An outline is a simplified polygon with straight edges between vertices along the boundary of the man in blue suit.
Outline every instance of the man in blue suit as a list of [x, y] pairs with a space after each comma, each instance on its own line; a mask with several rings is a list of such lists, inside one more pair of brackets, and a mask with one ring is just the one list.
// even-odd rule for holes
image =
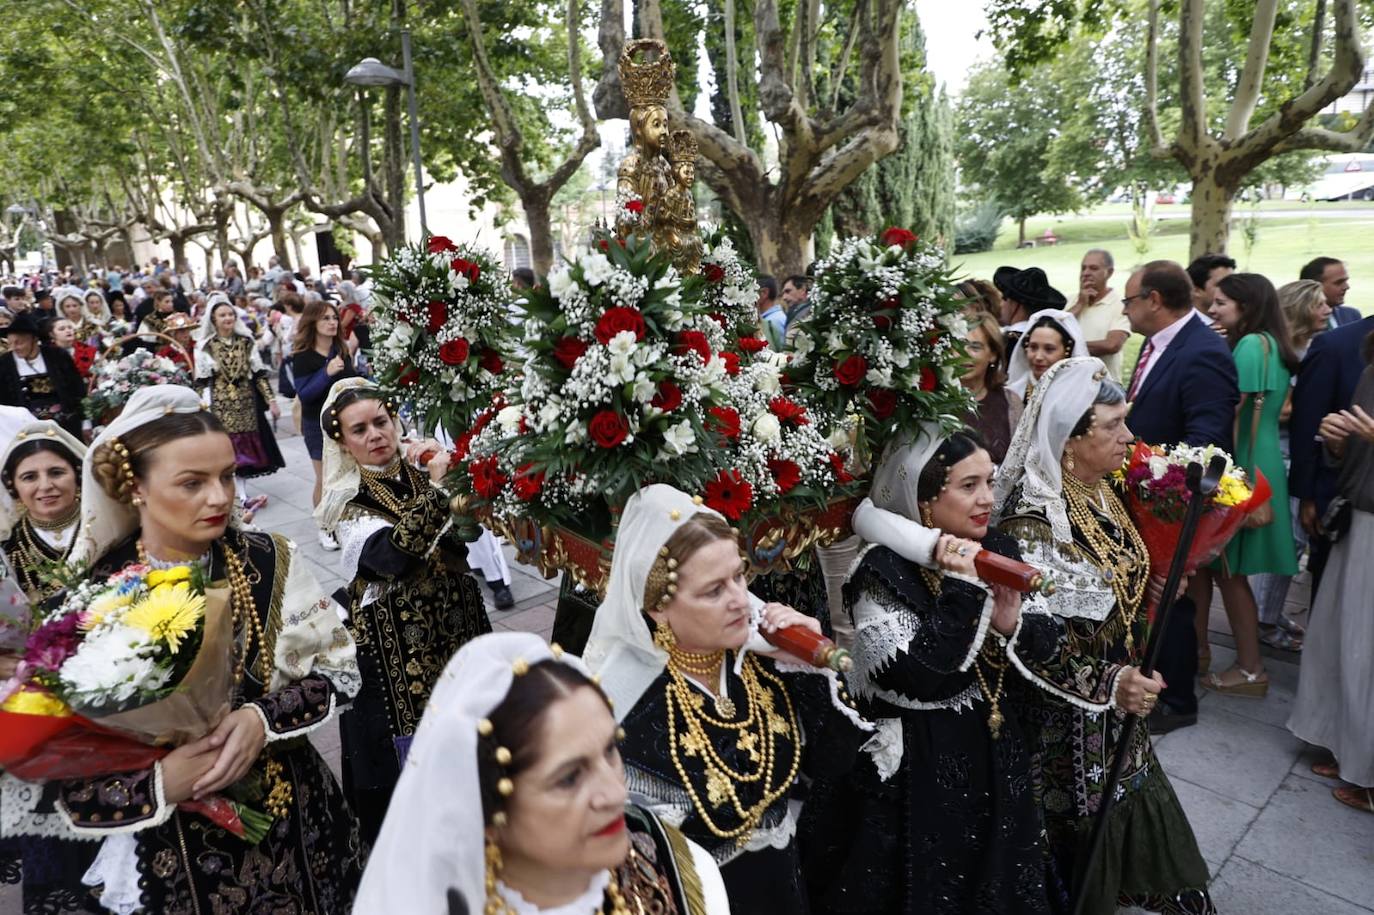
[[1324, 466], [1317, 434], [1321, 420], [1327, 415], [1350, 407], [1357, 382], [1365, 366], [1361, 356], [1361, 344], [1374, 329], [1374, 315], [1319, 334], [1315, 337], [1301, 365], [1293, 394], [1290, 424], [1290, 496], [1299, 499], [1299, 520], [1308, 534], [1311, 550], [1308, 567], [1312, 575], [1311, 595], [1314, 602], [1331, 544], [1321, 529], [1320, 520], [1336, 491], [1336, 474]]
[[1333, 329], [1361, 320], [1361, 314], [1357, 309], [1344, 305], [1345, 298], [1349, 288], [1349, 278], [1347, 269], [1342, 261], [1329, 257], [1317, 257], [1303, 266], [1299, 279], [1316, 281], [1322, 284], [1324, 294], [1331, 311], [1328, 321], [1328, 329]]
[[[1128, 387], [1127, 398], [1131, 405], [1127, 421], [1132, 432], [1146, 443], [1164, 445], [1183, 443], [1196, 446], [1214, 444], [1230, 451], [1239, 392], [1237, 371], [1228, 346], [1193, 307], [1193, 286], [1186, 271], [1177, 262], [1151, 261], [1135, 271], [1124, 288], [1123, 305], [1133, 331], [1147, 337]], [[1195, 606], [1185, 595], [1177, 601], [1167, 621], [1158, 669], [1166, 683], [1159, 704], [1149, 717], [1152, 732], [1161, 733], [1196, 723], [1197, 702], [1193, 684], [1197, 673], [1197, 638], [1194, 626]]]

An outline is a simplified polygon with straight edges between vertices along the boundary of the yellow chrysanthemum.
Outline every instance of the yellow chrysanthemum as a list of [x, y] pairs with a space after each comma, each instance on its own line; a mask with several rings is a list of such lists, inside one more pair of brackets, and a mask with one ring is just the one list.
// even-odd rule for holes
[[153, 569], [148, 572], [145, 579], [147, 584], [150, 588], [156, 588], [162, 585], [179, 583], [190, 579], [191, 571], [188, 566], [178, 566], [167, 569]]
[[131, 602], [131, 595], [110, 590], [96, 598], [88, 606], [80, 628], [88, 630], [102, 622], [111, 615], [128, 607]]
[[66, 717], [71, 715], [71, 709], [58, 698], [49, 693], [37, 690], [21, 689], [11, 695], [0, 707], [3, 711], [12, 713], [51, 717]]
[[1243, 504], [1251, 498], [1252, 492], [1249, 487], [1234, 477], [1228, 475], [1221, 478], [1214, 500], [1217, 505], [1223, 507], [1232, 507]]
[[131, 608], [122, 619], [125, 624], [144, 631], [156, 640], [163, 641], [174, 654], [179, 650], [182, 640], [195, 629], [205, 612], [205, 595], [192, 593], [188, 584], [184, 582], [167, 587], [158, 588]]

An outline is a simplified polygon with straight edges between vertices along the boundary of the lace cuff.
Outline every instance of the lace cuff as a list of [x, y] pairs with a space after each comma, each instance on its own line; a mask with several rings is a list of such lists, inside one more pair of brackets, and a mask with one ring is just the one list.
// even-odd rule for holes
[[431, 486], [418, 495], [408, 506], [405, 515], [392, 527], [389, 537], [393, 545], [403, 552], [419, 557], [427, 555], [433, 548], [440, 534], [451, 521], [452, 516], [446, 499], [440, 491]]
[[171, 816], [176, 806], [167, 803], [163, 792], [161, 763], [156, 763], [152, 768], [135, 772], [60, 782], [57, 807], [70, 821], [71, 830], [79, 835], [93, 837], [130, 833], [162, 824]]
[[328, 680], [319, 676], [309, 676], [246, 704], [257, 712], [263, 722], [267, 743], [302, 736], [319, 728], [333, 716], [336, 705], [334, 691]]

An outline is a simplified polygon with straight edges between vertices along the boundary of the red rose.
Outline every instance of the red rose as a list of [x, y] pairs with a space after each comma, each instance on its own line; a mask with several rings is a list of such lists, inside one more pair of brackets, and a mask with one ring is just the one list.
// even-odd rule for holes
[[919, 387], [923, 391], [930, 391], [934, 390], [937, 384], [938, 378], [934, 370], [927, 366], [921, 367]]
[[867, 397], [875, 417], [881, 420], [886, 419], [892, 415], [897, 405], [897, 393], [889, 388], [873, 388], [868, 391]]
[[404, 387], [413, 386], [418, 380], [420, 376], [420, 372], [418, 368], [412, 367], [404, 363], [400, 366], [397, 384]]
[[541, 490], [546, 475], [542, 472], [532, 472], [534, 464], [527, 463], [518, 468], [512, 482], [512, 487], [516, 496], [523, 501], [532, 501]]
[[438, 355], [441, 361], [447, 365], [455, 366], [464, 364], [468, 359], [470, 352], [469, 342], [460, 337], [446, 342], [439, 347]]
[[897, 227], [890, 227], [881, 234], [880, 241], [884, 247], [896, 246], [905, 247], [917, 241], [917, 236], [908, 230]]
[[476, 283], [480, 275], [480, 266], [474, 262], [461, 258], [454, 258], [450, 265], [452, 271], [461, 275], [466, 276], [471, 283]]
[[659, 383], [657, 391], [651, 401], [651, 405], [667, 413], [673, 411], [682, 404], [682, 394], [680, 388], [674, 383], [666, 380]]
[[502, 373], [504, 369], [504, 365], [503, 361], [495, 350], [484, 349], [479, 359], [479, 366], [494, 375], [498, 375]]
[[837, 483], [847, 483], [853, 480], [852, 475], [846, 470], [843, 458], [837, 453], [831, 451], [829, 458]]
[[429, 236], [428, 243], [428, 253], [435, 254], [445, 253], [449, 251], [457, 250], [457, 246], [448, 237], [440, 235]]
[[727, 375], [734, 376], [739, 374], [740, 368], [740, 359], [737, 353], [723, 351], [720, 356], [724, 364]]
[[486, 499], [493, 499], [499, 494], [507, 479], [498, 469], [496, 455], [471, 462], [469, 469], [473, 484], [474, 492], [480, 497]]
[[753, 503], [752, 487], [737, 470], [722, 470], [716, 478], [706, 484], [704, 501], [706, 505], [732, 520], [738, 521]]
[[718, 283], [723, 281], [725, 277], [725, 271], [720, 265], [709, 263], [703, 266], [703, 274], [710, 283]]
[[733, 440], [738, 438], [741, 430], [741, 422], [739, 412], [732, 407], [722, 406], [708, 408], [708, 412], [711, 418], [711, 424], [715, 431], [719, 432], [724, 438]]
[[783, 396], [778, 396], [771, 399], [769, 403], [769, 409], [782, 423], [790, 423], [795, 426], [803, 426], [809, 423], [805, 407]]
[[602, 252], [609, 252], [610, 246], [610, 241], [606, 239], [602, 239], [598, 242], [598, 246]]
[[800, 482], [801, 472], [800, 467], [793, 461], [782, 459], [768, 459], [767, 464], [770, 473], [778, 486], [781, 493], [785, 494], [793, 488]]
[[447, 318], [447, 308], [445, 303], [440, 301], [431, 301], [427, 304], [428, 320], [426, 329], [431, 335], [436, 333], [445, 325]]
[[646, 331], [646, 325], [639, 309], [623, 306], [615, 306], [606, 310], [597, 322], [594, 333], [598, 341], [606, 345], [619, 332], [630, 331], [634, 333], [637, 341], [644, 338]]
[[891, 327], [893, 320], [889, 314], [883, 313], [896, 311], [900, 306], [900, 300], [894, 297], [885, 300], [874, 306], [871, 317], [875, 328], [881, 331], [886, 331]]
[[637, 215], [643, 213], [645, 209], [645, 203], [641, 200], [631, 200], [626, 202], [625, 209], [630, 212]]
[[741, 337], [738, 342], [740, 349], [750, 353], [756, 353], [768, 347], [767, 341], [756, 337]]
[[857, 386], [865, 377], [868, 367], [866, 361], [862, 355], [856, 353], [837, 363], [834, 369], [834, 375], [841, 385], [849, 387]]
[[555, 343], [553, 352], [554, 358], [568, 370], [572, 371], [578, 359], [585, 353], [589, 346], [587, 342], [575, 337], [563, 337]]
[[588, 433], [597, 445], [606, 449], [611, 449], [621, 444], [628, 435], [629, 427], [625, 417], [613, 410], [607, 409], [599, 412], [593, 417], [588, 426]]
[[684, 354], [689, 351], [696, 352], [704, 365], [710, 361], [711, 353], [708, 342], [704, 334], [698, 331], [683, 331], [678, 334], [678, 345], [674, 350], [679, 354]]

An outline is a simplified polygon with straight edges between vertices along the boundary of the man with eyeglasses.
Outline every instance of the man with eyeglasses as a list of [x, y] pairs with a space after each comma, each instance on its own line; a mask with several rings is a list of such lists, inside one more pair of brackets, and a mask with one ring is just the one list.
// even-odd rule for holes
[[[1131, 407], [1126, 421], [1132, 433], [1147, 443], [1165, 445], [1182, 442], [1194, 446], [1215, 445], [1231, 452], [1235, 410], [1240, 398], [1236, 366], [1226, 343], [1195, 317], [1193, 286], [1188, 274], [1178, 263], [1163, 260], [1147, 263], [1132, 274], [1125, 287], [1121, 303], [1133, 331], [1147, 338], [1126, 389]], [[1197, 723], [1197, 700], [1193, 689], [1198, 665], [1194, 602], [1182, 596], [1169, 616], [1158, 670], [1168, 684], [1149, 720], [1151, 732], [1160, 733]]]

